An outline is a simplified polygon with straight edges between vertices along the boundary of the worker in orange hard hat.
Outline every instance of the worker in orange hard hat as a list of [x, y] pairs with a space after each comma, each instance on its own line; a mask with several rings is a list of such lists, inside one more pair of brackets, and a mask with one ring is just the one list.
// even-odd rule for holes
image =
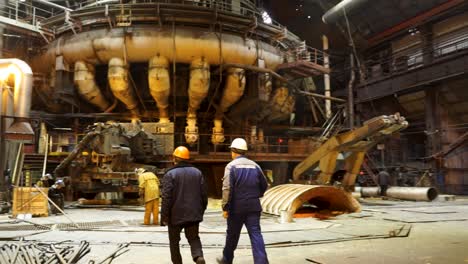
[[173, 263], [182, 263], [182, 259], [179, 248], [180, 234], [183, 228], [186, 237], [190, 245], [193, 261], [198, 264], [204, 264], [205, 262], [203, 255], [202, 246], [199, 235], [199, 223], [203, 221], [203, 215], [207, 205], [207, 194], [205, 186], [203, 174], [196, 168], [187, 162], [190, 158], [190, 152], [186, 147], [180, 146], [173, 151], [173, 158], [175, 166], [166, 172], [163, 179], [162, 201], [161, 212], [161, 223], [168, 226], [168, 230], [170, 245], [171, 259]]
[[189, 160], [190, 158], [190, 154], [189, 150], [185, 147], [184, 146], [180, 146], [176, 148], [173, 153], [173, 157], [176, 159], [185, 160]]

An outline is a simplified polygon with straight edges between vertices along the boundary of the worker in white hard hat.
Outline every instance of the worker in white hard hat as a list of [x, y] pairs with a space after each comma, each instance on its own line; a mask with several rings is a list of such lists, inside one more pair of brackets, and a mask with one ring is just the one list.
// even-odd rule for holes
[[43, 175], [39, 181], [36, 183], [37, 187], [48, 188], [52, 186], [55, 182], [53, 179], [52, 175], [50, 173], [46, 173], [48, 174]]
[[145, 168], [138, 168], [134, 171], [138, 177], [139, 183], [139, 193], [141, 198], [143, 198], [145, 206], [144, 225], [150, 225], [151, 219], [151, 213], [153, 216], [153, 225], [159, 225], [159, 203], [160, 191], [159, 187], [160, 183], [159, 180], [155, 174], [146, 170]]
[[54, 206], [57, 205], [62, 211], [64, 208], [64, 195], [62, 191], [65, 186], [65, 183], [61, 180], [59, 179], [49, 188], [48, 193], [48, 197], [53, 201], [55, 205], [52, 204], [50, 204], [51, 213], [54, 214], [60, 214], [61, 212]]
[[260, 222], [260, 217], [262, 209], [260, 200], [267, 188], [267, 181], [259, 165], [245, 156], [248, 150], [247, 143], [243, 138], [235, 138], [230, 145], [232, 161], [226, 165], [223, 181], [222, 196], [222, 203], [223, 215], [227, 220], [227, 230], [226, 243], [223, 252], [223, 256], [217, 259], [217, 263], [230, 264], [233, 262], [234, 252], [237, 246], [241, 230], [244, 224], [248, 231], [251, 243], [254, 261], [255, 264], [264, 264], [268, 263], [263, 237], [261, 233]]

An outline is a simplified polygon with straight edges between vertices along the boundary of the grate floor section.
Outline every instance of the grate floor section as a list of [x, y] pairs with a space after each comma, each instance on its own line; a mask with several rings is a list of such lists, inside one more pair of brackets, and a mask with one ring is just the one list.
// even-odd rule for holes
[[[82, 222], [76, 222], [77, 227], [72, 223], [47, 224], [41, 225], [35, 225], [31, 224], [27, 225], [23, 224], [0, 224], [0, 231], [34, 231], [54, 229], [59, 230], [81, 230], [96, 229], [108, 227], [125, 226], [128, 221], [114, 220], [107, 221]], [[135, 226], [137, 221], [141, 222], [141, 220], [130, 220], [132, 223], [135, 222]]]

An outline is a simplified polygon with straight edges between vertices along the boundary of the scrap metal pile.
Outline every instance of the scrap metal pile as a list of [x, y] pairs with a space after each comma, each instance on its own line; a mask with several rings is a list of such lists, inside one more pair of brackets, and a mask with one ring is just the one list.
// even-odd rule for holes
[[[64, 264], [70, 264], [77, 263], [85, 257], [91, 250], [89, 242], [85, 241], [81, 241], [79, 245], [65, 245], [61, 243], [36, 243], [32, 242], [24, 243], [22, 240], [18, 243], [13, 243], [5, 244], [0, 247], [0, 263], [9, 264], [53, 264], [57, 263]], [[128, 246], [130, 244], [122, 244], [111, 254], [101, 260], [90, 260], [86, 263], [92, 264], [97, 263], [101, 264], [110, 263], [119, 256], [129, 251]]]

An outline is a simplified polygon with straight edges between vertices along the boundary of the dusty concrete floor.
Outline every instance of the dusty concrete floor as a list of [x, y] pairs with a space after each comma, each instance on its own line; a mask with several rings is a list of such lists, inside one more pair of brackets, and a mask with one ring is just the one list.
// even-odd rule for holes
[[[378, 199], [363, 200], [363, 212], [354, 214], [344, 215], [324, 221], [309, 218], [305, 219], [295, 219], [295, 223], [279, 224], [276, 217], [265, 215], [262, 220], [262, 227], [269, 257], [271, 263], [359, 263], [468, 263], [468, 197], [459, 197], [456, 201], [422, 202], [383, 201]], [[54, 216], [43, 218], [32, 218], [32, 222], [52, 227], [51, 231], [38, 230], [28, 223], [14, 223], [5, 215], [0, 215], [0, 244], [18, 241], [19, 237], [23, 235], [26, 242], [59, 242], [78, 245], [80, 240], [88, 240], [91, 244], [91, 252], [79, 263], [86, 263], [90, 259], [99, 260], [117, 248], [120, 243], [131, 243], [129, 252], [116, 259], [113, 263], [170, 263], [170, 258], [166, 228], [157, 226], [141, 226], [143, 208], [134, 207], [89, 209], [70, 208], [65, 211], [81, 228], [76, 231], [64, 216]], [[209, 209], [205, 215], [205, 221], [201, 224], [200, 233], [207, 263], [215, 263], [215, 258], [221, 254], [225, 238], [225, 223], [219, 210]], [[253, 263], [248, 236], [245, 231], [240, 240], [234, 263]], [[186, 239], [182, 238], [182, 253], [185, 263], [192, 263]]]

